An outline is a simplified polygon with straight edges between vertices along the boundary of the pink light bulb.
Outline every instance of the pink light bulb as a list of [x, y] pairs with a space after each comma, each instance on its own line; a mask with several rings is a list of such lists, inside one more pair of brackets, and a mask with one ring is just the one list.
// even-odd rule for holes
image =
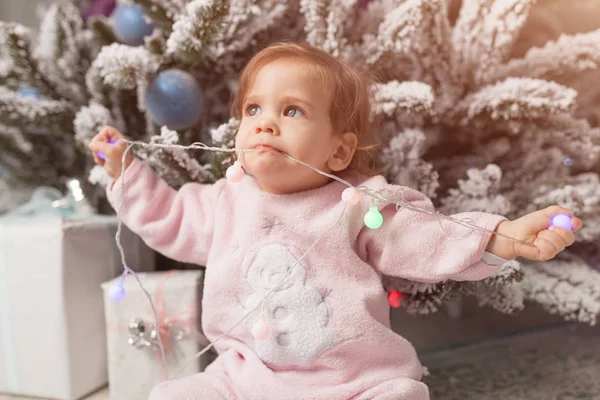
[[251, 333], [255, 340], [261, 341], [265, 340], [269, 337], [270, 329], [265, 317], [261, 315], [251, 329]]
[[243, 179], [244, 175], [244, 171], [239, 161], [236, 161], [235, 163], [228, 168], [226, 172], [226, 176], [229, 182], [233, 183], [237, 183], [241, 181]]
[[346, 189], [342, 192], [342, 201], [350, 205], [354, 205], [358, 203], [362, 198], [363, 194], [358, 191], [354, 188], [351, 187]]

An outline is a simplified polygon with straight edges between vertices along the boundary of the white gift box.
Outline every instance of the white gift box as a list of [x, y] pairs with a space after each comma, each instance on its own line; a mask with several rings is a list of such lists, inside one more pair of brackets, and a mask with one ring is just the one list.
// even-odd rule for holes
[[195, 360], [195, 355], [207, 345], [208, 341], [201, 332], [201, 305], [203, 282], [203, 270], [186, 270], [137, 274], [142, 284], [150, 295], [157, 311], [159, 324], [161, 336], [165, 349], [165, 363], [163, 364], [156, 336], [152, 331], [157, 324], [149, 301], [134, 276], [128, 276], [124, 281], [125, 297], [119, 303], [108, 299], [109, 289], [118, 282], [118, 278], [104, 284], [107, 333], [107, 345], [109, 365], [109, 392], [110, 400], [147, 400], [151, 389], [160, 382], [175, 375], [179, 378], [203, 371], [206, 366], [215, 359], [214, 353], [210, 351]]
[[[101, 284], [109, 279], [122, 273], [122, 266], [114, 235], [117, 227], [117, 218], [94, 216], [88, 218], [70, 219], [47, 215], [0, 219], [0, 392], [50, 399], [69, 400], [79, 399], [107, 384], [106, 334]], [[121, 237], [128, 265], [135, 270], [152, 270], [154, 266], [154, 254], [139, 238], [123, 227]]]

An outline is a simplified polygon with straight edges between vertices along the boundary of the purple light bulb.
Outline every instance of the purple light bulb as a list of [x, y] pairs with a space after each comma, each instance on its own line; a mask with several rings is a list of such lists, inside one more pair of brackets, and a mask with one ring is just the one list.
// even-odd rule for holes
[[121, 279], [110, 288], [108, 292], [108, 298], [112, 301], [116, 302], [120, 302], [125, 296], [125, 290], [123, 284], [123, 280]]
[[570, 215], [564, 214], [557, 214], [551, 219], [551, 223], [550, 226], [557, 226], [566, 229], [571, 230], [573, 229], [572, 218]]
[[[106, 155], [104, 153], [100, 152], [96, 152], [97, 155], [102, 159], [106, 159]], [[110, 140], [107, 142], [112, 145], [113, 145], [117, 142]]]

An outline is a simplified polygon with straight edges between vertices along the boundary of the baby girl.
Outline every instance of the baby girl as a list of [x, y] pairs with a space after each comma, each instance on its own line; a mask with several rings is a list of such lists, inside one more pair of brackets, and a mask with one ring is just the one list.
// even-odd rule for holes
[[[126, 138], [114, 128], [106, 127], [89, 143], [96, 160], [114, 180], [107, 190], [109, 199], [116, 208], [124, 195], [123, 222], [153, 248], [173, 259], [206, 266], [202, 328], [210, 341], [225, 334], [215, 345], [219, 357], [202, 373], [158, 385], [149, 396], [151, 400], [243, 399], [247, 400], [314, 399], [334, 400], [401, 399], [429, 399], [427, 386], [421, 382], [423, 370], [412, 344], [390, 329], [389, 306], [381, 281], [381, 274], [425, 282], [484, 279], [498, 271], [504, 261], [519, 256], [534, 260], [549, 260], [574, 242], [574, 232], [582, 226], [582, 220], [572, 217], [573, 231], [549, 225], [553, 215], [573, 213], [556, 205], [513, 220], [479, 211], [452, 215], [457, 219], [469, 218], [476, 225], [501, 235], [475, 229], [463, 240], [468, 228], [407, 207], [379, 200], [342, 201], [342, 193], [347, 186], [293, 160], [286, 155], [360, 186], [422, 209], [434, 210], [430, 199], [413, 189], [388, 184], [382, 176], [372, 176], [371, 159], [365, 149], [373, 144], [370, 117], [369, 83], [363, 76], [321, 50], [302, 44], [282, 43], [261, 50], [243, 70], [232, 112], [241, 122], [236, 138], [237, 149], [253, 149], [239, 158], [246, 175], [237, 184], [224, 179], [212, 184], [188, 183], [176, 192], [141, 162], [127, 155], [124, 175], [126, 190], [122, 193], [121, 170], [126, 143], [112, 145], [107, 142]], [[383, 223], [377, 230], [366, 227], [363, 217], [373, 204], [383, 214]]]

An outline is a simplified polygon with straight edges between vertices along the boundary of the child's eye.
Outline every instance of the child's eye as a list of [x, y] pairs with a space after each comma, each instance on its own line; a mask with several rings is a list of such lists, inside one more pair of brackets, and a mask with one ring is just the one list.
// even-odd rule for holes
[[285, 116], [290, 117], [304, 116], [304, 112], [299, 108], [294, 106], [287, 107], [284, 113]]
[[254, 116], [259, 115], [262, 113], [262, 109], [258, 105], [254, 104], [252, 104], [246, 107], [246, 114], [249, 116]]

